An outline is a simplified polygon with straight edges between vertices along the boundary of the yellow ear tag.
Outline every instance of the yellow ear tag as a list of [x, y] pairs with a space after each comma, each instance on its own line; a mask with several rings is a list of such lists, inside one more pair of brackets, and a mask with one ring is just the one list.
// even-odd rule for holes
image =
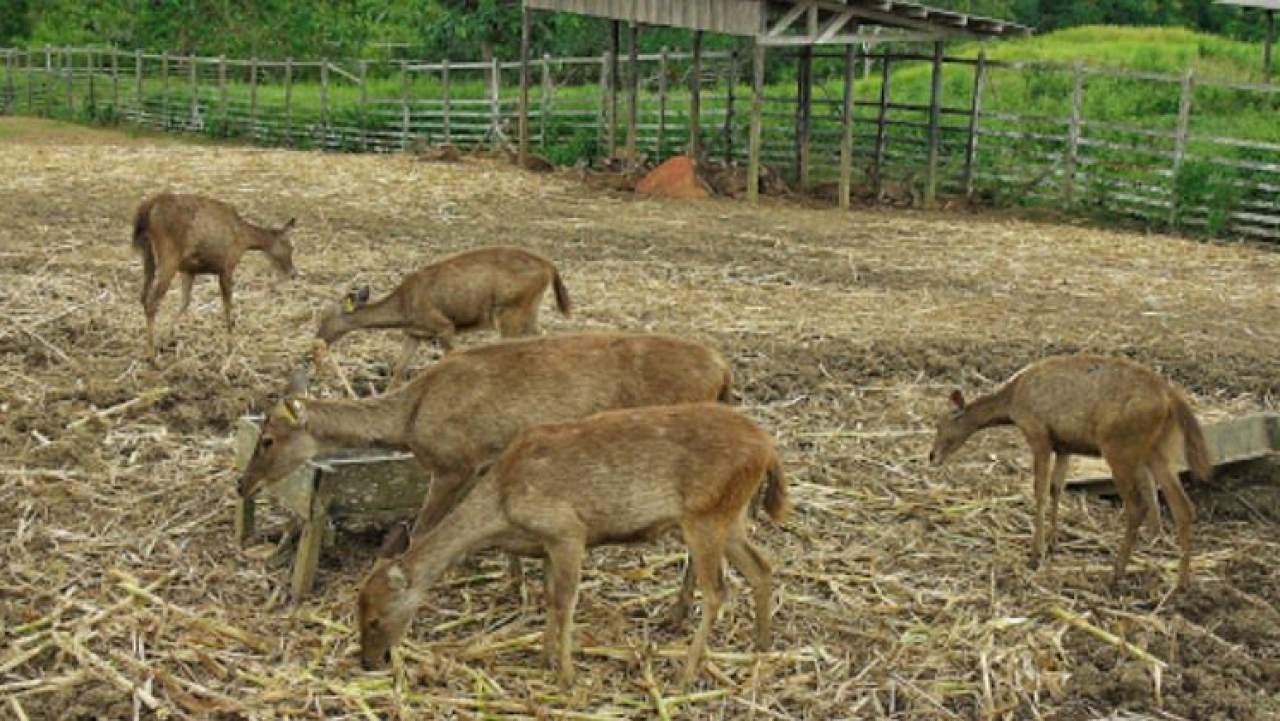
[[282, 402], [280, 407], [282, 414], [290, 424], [296, 426], [299, 422], [297, 416], [287, 401], [286, 402]]
[[355, 299], [351, 296], [346, 296], [344, 306], [345, 311], [349, 313], [353, 312], [356, 308], [356, 303]]

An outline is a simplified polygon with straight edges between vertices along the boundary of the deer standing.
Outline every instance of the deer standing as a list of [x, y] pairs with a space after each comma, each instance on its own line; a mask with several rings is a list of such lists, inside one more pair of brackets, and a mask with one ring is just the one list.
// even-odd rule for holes
[[196, 275], [209, 274], [218, 276], [225, 322], [229, 336], [234, 328], [232, 309], [233, 274], [244, 253], [251, 249], [265, 252], [282, 276], [296, 277], [292, 259], [293, 247], [287, 235], [296, 222], [292, 218], [279, 229], [264, 228], [245, 221], [231, 204], [202, 196], [163, 193], [144, 200], [136, 211], [131, 245], [143, 258], [144, 275], [140, 299], [144, 309], [149, 359], [154, 363], [156, 356], [154, 329], [155, 316], [174, 276], [181, 273], [182, 304], [179, 312], [185, 312], [190, 303], [192, 284]]
[[[509, 553], [543, 557], [550, 610], [542, 642], [546, 663], [557, 667], [560, 684], [567, 687], [573, 680], [571, 629], [583, 559], [589, 546], [646, 542], [677, 526], [682, 532], [703, 598], [703, 615], [687, 654], [681, 683], [693, 682], [726, 592], [722, 571], [724, 558], [744, 576], [753, 591], [757, 649], [768, 648], [771, 638], [771, 568], [763, 556], [746, 537], [748, 506], [763, 482], [763, 505], [771, 518], [782, 523], [790, 506], [783, 471], [771, 438], [752, 421], [727, 406], [708, 403], [611, 411], [572, 421], [534, 426], [522, 432], [459, 504], [433, 531], [413, 538], [406, 553], [395, 559], [380, 559], [360, 588], [357, 607], [362, 663], [367, 669], [383, 666], [404, 633], [431, 585], [457, 560], [480, 549], [501, 548]], [[688, 575], [678, 603], [687, 606], [693, 590]]]
[[446, 352], [451, 350], [455, 332], [496, 327], [503, 338], [539, 334], [538, 307], [548, 286], [554, 286], [557, 308], [567, 317], [572, 310], [569, 295], [554, 264], [537, 254], [518, 248], [502, 246], [476, 249], [451, 256], [407, 276], [395, 290], [379, 301], [369, 302], [369, 289], [365, 287], [348, 294], [339, 306], [323, 317], [316, 335], [329, 346], [353, 330], [400, 328], [406, 333], [403, 349], [392, 370], [392, 382], [399, 382], [421, 340], [437, 339]]
[[1158, 502], [1152, 485], [1161, 489], [1173, 515], [1181, 555], [1177, 585], [1182, 588], [1189, 582], [1193, 505], [1178, 479], [1178, 460], [1181, 455], [1195, 477], [1207, 481], [1214, 467], [1203, 432], [1184, 396], [1157, 372], [1130, 360], [1092, 355], [1050, 357], [1023, 368], [995, 392], [967, 404], [958, 389], [950, 397], [956, 409], [939, 417], [930, 460], [939, 465], [979, 429], [1015, 424], [1032, 450], [1036, 507], [1032, 557], [1033, 566], [1040, 563], [1057, 537], [1057, 509], [1072, 454], [1100, 456], [1108, 463], [1123, 503], [1126, 528], [1115, 562], [1113, 583], [1123, 575], [1146, 510]]

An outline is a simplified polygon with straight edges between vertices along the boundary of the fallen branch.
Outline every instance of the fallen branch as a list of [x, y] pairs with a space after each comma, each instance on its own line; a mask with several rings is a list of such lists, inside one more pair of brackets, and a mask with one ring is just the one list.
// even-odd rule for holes
[[91, 412], [71, 422], [66, 426], [66, 430], [73, 430], [92, 421], [102, 421], [112, 416], [119, 415], [132, 409], [149, 406], [159, 401], [172, 392], [172, 387], [164, 386], [147, 391], [134, 398], [104, 409]]

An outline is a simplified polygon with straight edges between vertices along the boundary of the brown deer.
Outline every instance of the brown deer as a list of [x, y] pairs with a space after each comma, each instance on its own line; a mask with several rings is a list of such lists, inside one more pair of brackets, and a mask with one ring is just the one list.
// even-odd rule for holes
[[241, 496], [250, 497], [263, 487], [284, 477], [325, 448], [379, 447], [409, 451], [435, 478], [415, 526], [415, 535], [429, 530], [453, 507], [480, 464], [497, 456], [518, 432], [536, 423], [576, 419], [599, 411], [642, 406], [732, 400], [730, 367], [718, 353], [700, 343], [670, 336], [602, 333], [520, 339], [467, 349], [449, 355], [391, 393], [357, 400], [325, 400], [300, 397], [304, 389], [295, 384], [290, 393], [269, 413], [256, 448], [238, 485]]
[[[573, 421], [533, 426], [520, 434], [453, 511], [432, 532], [414, 537], [400, 558], [379, 560], [360, 588], [357, 607], [362, 665], [369, 670], [384, 666], [431, 586], [455, 561], [486, 547], [544, 559], [546, 594], [551, 608], [542, 641], [546, 663], [558, 668], [559, 683], [567, 687], [573, 680], [571, 629], [582, 564], [588, 546], [647, 542], [676, 527], [682, 532], [703, 598], [703, 615], [687, 654], [681, 683], [693, 682], [726, 592], [721, 570], [724, 558], [745, 577], [753, 592], [757, 649], [769, 647], [771, 634], [771, 568], [745, 535], [748, 506], [763, 482], [764, 509], [775, 522], [784, 521], [789, 505], [784, 474], [771, 438], [751, 420], [722, 404], [693, 404], [612, 411]], [[680, 594], [686, 604], [693, 588], [687, 584]]]
[[391, 375], [393, 384], [401, 379], [419, 343], [426, 339], [436, 338], [446, 352], [452, 349], [454, 333], [496, 326], [503, 338], [539, 334], [538, 307], [548, 286], [554, 286], [557, 308], [567, 317], [571, 310], [570, 298], [555, 265], [540, 255], [515, 247], [487, 247], [464, 252], [442, 259], [406, 277], [396, 289], [380, 300], [370, 303], [368, 287], [349, 293], [339, 306], [322, 318], [316, 336], [330, 345], [351, 331], [372, 328], [399, 328], [405, 331], [405, 343]]
[[1163, 492], [1175, 522], [1181, 557], [1177, 585], [1182, 588], [1189, 581], [1191, 536], [1194, 508], [1178, 478], [1178, 456], [1182, 455], [1194, 476], [1206, 481], [1213, 471], [1213, 462], [1200, 426], [1182, 394], [1158, 373], [1131, 360], [1091, 355], [1050, 357], [1025, 367], [995, 392], [967, 404], [959, 390], [950, 395], [956, 410], [940, 416], [929, 460], [939, 465], [979, 429], [1012, 424], [1021, 431], [1032, 451], [1036, 508], [1031, 565], [1039, 564], [1057, 537], [1057, 509], [1072, 454], [1100, 456], [1109, 464], [1122, 502], [1127, 526], [1115, 563], [1113, 583], [1123, 575], [1146, 508], [1158, 503], [1151, 482]]
[[132, 240], [132, 247], [143, 257], [144, 271], [141, 299], [145, 315], [149, 359], [154, 362], [156, 355], [154, 323], [160, 304], [176, 274], [181, 274], [182, 303], [180, 313], [189, 306], [194, 275], [209, 274], [218, 276], [225, 322], [230, 335], [234, 327], [232, 311], [232, 283], [235, 270], [245, 252], [249, 250], [264, 251], [282, 276], [296, 277], [292, 260], [293, 248], [287, 235], [296, 222], [292, 218], [279, 229], [264, 228], [245, 221], [231, 204], [202, 196], [163, 193], [145, 200], [136, 210]]

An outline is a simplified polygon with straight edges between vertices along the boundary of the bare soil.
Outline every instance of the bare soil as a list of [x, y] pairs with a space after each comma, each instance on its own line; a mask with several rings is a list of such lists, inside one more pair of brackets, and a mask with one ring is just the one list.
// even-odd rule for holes
[[[1064, 501], [1061, 546], [1042, 569], [1028, 568], [1031, 527], [1029, 455], [1013, 430], [981, 434], [941, 469], [925, 463], [932, 422], [953, 386], [977, 394], [1043, 355], [1083, 351], [1126, 355], [1156, 366], [1189, 391], [1203, 420], [1275, 408], [1280, 383], [1279, 258], [1274, 249], [969, 214], [803, 208], [777, 201], [660, 201], [585, 189], [567, 175], [534, 175], [484, 160], [435, 165], [400, 156], [333, 155], [202, 145], [2, 117], [0, 128], [0, 506], [0, 690], [6, 714], [34, 718], [431, 716], [833, 718], [1029, 717], [1090, 718], [1113, 713], [1242, 720], [1280, 716], [1280, 466], [1269, 460], [1230, 470], [1192, 493], [1199, 507], [1192, 588], [1171, 594], [1177, 555], [1171, 537], [1143, 535], [1127, 578], [1113, 589], [1108, 576], [1121, 525], [1114, 502], [1073, 493]], [[780, 438], [798, 511], [783, 529], [761, 521], [754, 534], [774, 559], [779, 587], [774, 651], [751, 654], [751, 612], [740, 590], [717, 627], [709, 669], [687, 694], [671, 683], [692, 627], [670, 629], [662, 619], [679, 582], [679, 541], [596, 552], [589, 558], [577, 620], [579, 685], [565, 694], [540, 665], [541, 589], [533, 563], [522, 591], [505, 579], [503, 558], [480, 554], [430, 593], [392, 674], [363, 674], [354, 660], [354, 590], [377, 548], [378, 532], [340, 529], [325, 555], [316, 595], [294, 608], [284, 596], [288, 570], [269, 565], [270, 535], [245, 550], [234, 543], [231, 429], [237, 416], [266, 408], [283, 388], [287, 371], [307, 353], [320, 312], [357, 283], [385, 293], [404, 274], [448, 252], [498, 243], [521, 244], [556, 260], [575, 301], [571, 320], [543, 309], [546, 333], [605, 328], [679, 333], [707, 340], [733, 360], [741, 406]], [[140, 269], [128, 243], [133, 210], [144, 197], [164, 189], [215, 194], [264, 224], [296, 216], [299, 281], [280, 285], [263, 258], [250, 256], [237, 274], [237, 332], [228, 345], [212, 280], [198, 280], [192, 310], [178, 319], [176, 288], [162, 311], [160, 368], [143, 363]], [[334, 350], [363, 394], [380, 385], [401, 341], [395, 333], [353, 336]], [[1130, 644], [1110, 643], [1062, 620], [1065, 613]], [[341, 392], [322, 378], [316, 393]]]

